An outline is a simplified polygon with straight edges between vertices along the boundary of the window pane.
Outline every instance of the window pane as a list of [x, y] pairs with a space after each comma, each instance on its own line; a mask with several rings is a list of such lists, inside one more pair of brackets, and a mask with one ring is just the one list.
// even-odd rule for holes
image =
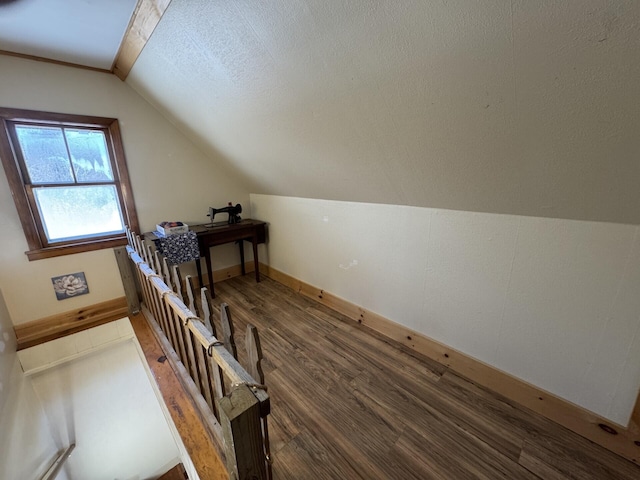
[[125, 230], [114, 184], [103, 186], [46, 187], [34, 188], [34, 194], [44, 225], [45, 232], [49, 241], [53, 242], [91, 236], [99, 236], [114, 233], [121, 233]]
[[74, 181], [62, 131], [60, 128], [44, 127], [16, 126], [16, 132], [26, 165], [31, 184], [56, 183], [70, 183]]
[[65, 129], [65, 133], [76, 176], [77, 182], [109, 182], [113, 181], [113, 174], [109, 160], [104, 132], [92, 130], [81, 130]]

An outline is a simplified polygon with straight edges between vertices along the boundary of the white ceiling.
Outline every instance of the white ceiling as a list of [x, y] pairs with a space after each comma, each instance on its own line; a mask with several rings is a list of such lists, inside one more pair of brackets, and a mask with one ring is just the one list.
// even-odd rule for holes
[[111, 70], [138, 0], [14, 0], [12, 1], [0, 1], [0, 50], [102, 69]]
[[417, 206], [640, 224], [640, 60], [640, 0], [475, 0], [471, 1], [383, 0], [173, 0], [126, 80], [214, 158], [220, 159], [242, 176], [253, 193]]

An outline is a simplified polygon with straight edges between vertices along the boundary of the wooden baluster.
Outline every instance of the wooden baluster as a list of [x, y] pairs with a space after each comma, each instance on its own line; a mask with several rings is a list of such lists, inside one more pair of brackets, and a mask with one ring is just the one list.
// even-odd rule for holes
[[[182, 323], [184, 339], [184, 343], [186, 347], [187, 351], [188, 361], [188, 369], [195, 384], [198, 386], [200, 385], [199, 373], [198, 368], [196, 363], [194, 347], [194, 339], [190, 329], [186, 323], [186, 325]], [[188, 320], [191, 321], [199, 321], [197, 320]]]
[[176, 350], [174, 341], [171, 336], [171, 319], [170, 314], [171, 308], [167, 302], [166, 297], [161, 295], [161, 305], [160, 305], [162, 316], [162, 322], [159, 321], [160, 327], [163, 331], [165, 336], [172, 346], [174, 350]]
[[151, 245], [147, 244], [146, 246], [147, 258], [147, 263], [152, 270], [157, 274], [156, 268], [155, 265], [153, 253]]
[[228, 352], [237, 360], [237, 349], [235, 344], [234, 335], [234, 329], [229, 307], [226, 303], [222, 303], [220, 307], [221, 309], [220, 315], [221, 317], [221, 325], [223, 337], [223, 342]]
[[[167, 304], [167, 328], [168, 326], [167, 336], [175, 351], [178, 352], [178, 344], [176, 335], [174, 321], [173, 323], [171, 313], [171, 309]], [[167, 262], [167, 258], [162, 255], [161, 265], [162, 271], [162, 275], [166, 284], [170, 290], [174, 291], [171, 280], [171, 276], [169, 267]]]
[[[159, 292], [153, 284], [153, 276], [149, 276], [147, 280], [149, 287], [149, 291], [151, 298], [151, 305], [149, 305], [150, 310], [156, 321], [161, 325], [161, 315], [162, 301]], [[156, 275], [153, 272], [152, 275]]]
[[[147, 276], [141, 269], [141, 278], [146, 292], [145, 297], [145, 304], [150, 312], [154, 314], [153, 294], [151, 285]], [[142, 263], [141, 266], [146, 264]]]
[[[226, 349], [236, 360], [238, 359], [234, 336], [235, 331], [229, 307], [225, 302], [220, 305], [220, 316], [221, 330], [223, 339], [223, 343]], [[223, 376], [223, 382], [225, 380]]]
[[213, 318], [213, 314], [212, 301], [209, 291], [206, 287], [201, 287], [201, 298], [202, 318], [206, 327], [213, 336], [217, 337], [216, 330], [214, 326]]
[[176, 352], [182, 361], [182, 365], [187, 365], [184, 363], [186, 357], [182, 351], [184, 347], [181, 342], [181, 336], [179, 335], [180, 329], [180, 320], [171, 307], [169, 307], [169, 330], [171, 333], [171, 341], [173, 348]]
[[143, 262], [145, 262], [144, 245], [142, 238], [138, 236], [137, 239], [137, 248], [138, 246], [137, 252]]
[[246, 369], [249, 374], [255, 379], [258, 384], [264, 384], [264, 375], [261, 364], [261, 361], [263, 357], [258, 332], [255, 326], [251, 324], [248, 324], [246, 329], [245, 342], [248, 364]]
[[169, 329], [171, 332], [172, 340], [172, 344], [173, 348], [183, 365], [187, 365], [186, 355], [185, 353], [186, 351], [182, 342], [182, 337], [180, 333], [181, 327], [180, 328], [181, 320], [175, 313], [172, 308], [169, 308], [168, 315], [169, 313]]
[[[162, 292], [157, 292], [159, 308], [160, 318], [158, 319], [158, 323], [165, 335], [168, 339], [170, 338], [169, 321], [169, 310], [170, 308], [167, 303], [165, 298], [163, 296]], [[156, 262], [159, 262], [158, 253], [157, 250], [154, 255]], [[163, 280], [161, 274], [160, 276], [161, 280]]]
[[171, 274], [169, 266], [167, 260], [167, 258], [163, 256], [162, 258], [162, 262], [163, 276], [166, 284], [171, 290], [175, 291], [173, 287], [173, 283], [171, 279]]
[[164, 334], [167, 339], [170, 339], [169, 319], [169, 315], [170, 307], [166, 301], [165, 297], [161, 294], [164, 290], [162, 292], [158, 292], [160, 319], [157, 321]]
[[[144, 260], [142, 257], [141, 253], [137, 251], [138, 255], [143, 262], [136, 265], [136, 268], [140, 285], [142, 290], [143, 296], [143, 300], [146, 306], [151, 310], [151, 300], [149, 286], [147, 279], [142, 270], [142, 266], [144, 265]], [[141, 242], [138, 236], [135, 241], [140, 249], [141, 247]]]
[[133, 232], [127, 225], [126, 230], [128, 242], [128, 245], [135, 249], [135, 232]]
[[[205, 393], [209, 387], [204, 377], [206, 377], [206, 369], [204, 359], [204, 357], [202, 362], [196, 362], [200, 348], [200, 343], [194, 343], [191, 333], [188, 332], [191, 340], [190, 347], [190, 359], [193, 355], [193, 367], [194, 381], [200, 388], [201, 392], [206, 399]], [[196, 316], [198, 316], [198, 309], [195, 301], [193, 279], [189, 274], [185, 278], [185, 283], [186, 291], [189, 302], [189, 310]], [[211, 397], [209, 392], [208, 402], [211, 406]], [[194, 319], [190, 321], [200, 321]]]
[[140, 249], [139, 254], [144, 264], [145, 263], [149, 263], [147, 262], [146, 253], [146, 241], [142, 238], [140, 238]]
[[208, 367], [207, 356], [205, 349], [198, 341], [194, 341], [193, 347], [195, 351], [200, 381], [200, 391], [209, 406], [217, 417], [216, 407], [214, 401], [215, 397], [212, 392], [211, 377]]
[[[184, 325], [180, 319], [176, 316], [176, 327], [178, 339], [182, 354], [182, 361], [187, 371], [191, 372], [191, 367], [188, 353], [189, 349]], [[175, 292], [183, 303], [184, 303], [185, 294], [181, 274], [178, 265], [173, 265], [172, 269], [174, 282]]]
[[137, 254], [141, 257], [142, 260], [144, 260], [144, 257], [143, 257], [141, 245], [142, 245], [140, 236], [136, 234], [134, 239], [135, 241], [134, 249], [135, 249]]
[[146, 280], [146, 278], [142, 272], [140, 268], [140, 265], [136, 265], [136, 272], [138, 276], [138, 280], [141, 287], [143, 299], [143, 301], [147, 306], [149, 301], [148, 294], [148, 286]]
[[199, 309], [196, 304], [195, 299], [194, 290], [195, 292], [194, 279], [189, 274], [185, 278], [185, 283], [189, 309], [197, 316], [199, 317]]
[[[220, 399], [226, 395], [226, 390], [224, 382], [223, 372], [221, 368], [215, 361], [212, 357], [208, 356], [208, 370], [209, 374], [213, 377], [214, 383], [213, 385], [214, 389], [213, 394], [215, 399]], [[217, 409], [217, 403], [215, 412], [218, 419], [220, 419]]]
[[149, 243], [145, 240], [144, 239], [140, 242], [142, 245], [142, 257], [147, 265], [151, 266], [151, 255], [149, 252]]
[[[146, 286], [147, 293], [146, 298], [146, 303], [149, 310], [158, 324], [168, 338], [168, 319], [167, 306], [164, 301], [160, 290], [154, 286], [153, 278], [155, 278], [155, 273], [152, 273], [150, 277], [143, 274], [143, 280]], [[150, 266], [149, 269], [153, 272], [153, 270]]]
[[[153, 268], [156, 273], [157, 274], [161, 277], [163, 277], [162, 272], [161, 266], [160, 255], [159, 251], [155, 250], [153, 253]], [[164, 283], [164, 278], [162, 278], [162, 279]]]
[[178, 340], [179, 351], [179, 355], [182, 362], [186, 370], [190, 373], [189, 361], [188, 352], [188, 347], [186, 341], [185, 331], [185, 327], [182, 320], [178, 315], [174, 313], [173, 315], [173, 319], [176, 331], [176, 335]]
[[147, 306], [149, 301], [148, 296], [148, 286], [145, 277], [140, 268], [140, 265], [136, 264], [135, 269], [139, 284], [141, 288], [142, 296], [142, 300]]
[[[254, 379], [257, 383], [263, 385], [265, 384], [264, 373], [261, 364], [263, 357], [260, 341], [257, 328], [251, 324], [248, 323], [245, 336], [245, 343], [247, 355], [247, 371]], [[268, 429], [267, 416], [263, 416], [261, 420], [264, 446], [264, 454], [267, 464], [268, 478], [272, 478], [272, 473], [270, 449]]]
[[185, 298], [182, 280], [180, 272], [178, 265], [173, 265], [172, 269], [174, 282], [174, 290], [180, 299], [184, 304], [184, 298]]
[[[214, 399], [223, 397], [225, 394], [225, 389], [222, 370], [209, 356], [207, 364], [207, 374], [209, 378], [213, 378], [212, 393]], [[202, 316], [206, 327], [213, 337], [217, 337], [215, 326], [213, 322], [213, 309], [211, 297], [207, 288], [208, 287], [201, 287], [201, 305], [203, 314]], [[214, 400], [214, 413], [219, 420], [217, 406]]]

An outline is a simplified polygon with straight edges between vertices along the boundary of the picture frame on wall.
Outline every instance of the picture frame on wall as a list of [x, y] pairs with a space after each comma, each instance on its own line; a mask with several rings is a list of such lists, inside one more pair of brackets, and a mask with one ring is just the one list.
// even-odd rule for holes
[[57, 300], [62, 300], [90, 293], [84, 272], [78, 272], [76, 273], [63, 275], [52, 277], [52, 281]]

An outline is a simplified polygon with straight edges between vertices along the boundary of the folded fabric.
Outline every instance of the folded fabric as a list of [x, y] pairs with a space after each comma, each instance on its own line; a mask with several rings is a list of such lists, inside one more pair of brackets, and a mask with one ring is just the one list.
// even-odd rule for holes
[[189, 231], [185, 233], [166, 236], [158, 236], [154, 241], [156, 249], [167, 258], [167, 261], [170, 265], [179, 264], [200, 259], [200, 255], [196, 232]]

